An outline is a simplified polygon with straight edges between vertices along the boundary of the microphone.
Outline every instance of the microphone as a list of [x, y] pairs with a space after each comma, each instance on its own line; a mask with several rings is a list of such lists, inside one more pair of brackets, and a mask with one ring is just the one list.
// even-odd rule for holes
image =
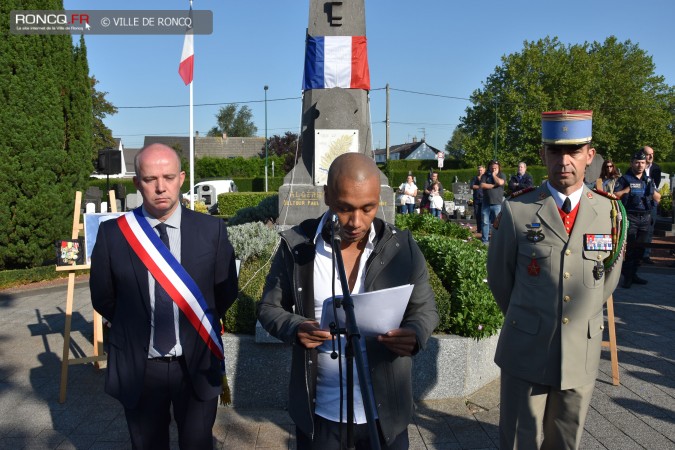
[[341, 243], [340, 231], [340, 227], [337, 214], [331, 212], [330, 218], [331, 228], [333, 240], [339, 243]]

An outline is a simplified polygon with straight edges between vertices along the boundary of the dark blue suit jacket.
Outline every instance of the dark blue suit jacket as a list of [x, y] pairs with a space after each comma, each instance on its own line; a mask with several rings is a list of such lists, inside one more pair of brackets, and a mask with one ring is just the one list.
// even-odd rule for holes
[[[93, 308], [112, 323], [109, 335], [108, 363], [105, 388], [107, 393], [116, 398], [127, 408], [134, 408], [140, 399], [147, 360], [151, 329], [151, 313], [147, 269], [128, 244], [114, 219], [101, 224], [93, 251], [90, 275], [90, 286]], [[228, 239], [224, 221], [183, 208], [181, 222], [181, 263], [199, 287], [216, 320], [222, 316], [237, 297], [238, 287], [233, 249]], [[220, 363], [181, 312], [179, 316], [179, 332], [181, 344], [191, 383], [196, 394], [202, 400], [213, 399], [220, 393], [222, 380]], [[220, 326], [216, 323], [214, 327], [219, 330]]]

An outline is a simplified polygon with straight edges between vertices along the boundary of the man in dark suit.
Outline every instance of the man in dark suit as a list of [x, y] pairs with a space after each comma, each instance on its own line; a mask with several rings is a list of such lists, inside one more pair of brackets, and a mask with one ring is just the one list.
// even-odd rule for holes
[[101, 224], [92, 256], [90, 287], [93, 307], [111, 323], [105, 390], [119, 400], [124, 407], [133, 447], [140, 449], [169, 449], [170, 406], [177, 424], [180, 448], [212, 448], [212, 430], [222, 383], [223, 367], [219, 320], [236, 298], [238, 287], [233, 251], [222, 221], [181, 207], [179, 200], [185, 175], [180, 166], [180, 160], [174, 149], [160, 144], [152, 144], [140, 150], [136, 157], [134, 182], [143, 199], [143, 206], [121, 217]]

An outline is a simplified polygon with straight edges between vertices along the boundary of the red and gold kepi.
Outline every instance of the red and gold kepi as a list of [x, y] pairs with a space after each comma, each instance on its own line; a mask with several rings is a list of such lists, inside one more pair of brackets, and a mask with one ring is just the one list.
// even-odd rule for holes
[[577, 145], [586, 144], [590, 142], [592, 138], [592, 116], [593, 112], [589, 110], [566, 110], [564, 111], [551, 111], [542, 113], [542, 141], [544, 144], [565, 145]]

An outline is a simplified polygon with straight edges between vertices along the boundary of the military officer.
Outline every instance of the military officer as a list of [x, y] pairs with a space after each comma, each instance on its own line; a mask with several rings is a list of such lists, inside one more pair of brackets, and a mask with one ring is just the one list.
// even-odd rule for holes
[[622, 250], [621, 233], [612, 234], [613, 228], [621, 230], [618, 202], [591, 191], [584, 184], [585, 171], [596, 153], [590, 144], [592, 132], [592, 111], [557, 111], [542, 113], [543, 144], [540, 154], [548, 172], [548, 181], [537, 188], [529, 188], [505, 201], [488, 251], [488, 284], [505, 317], [494, 360], [501, 367], [500, 449], [569, 449], [578, 448], [599, 365], [603, 327], [603, 305], [614, 290], [619, 280]]

